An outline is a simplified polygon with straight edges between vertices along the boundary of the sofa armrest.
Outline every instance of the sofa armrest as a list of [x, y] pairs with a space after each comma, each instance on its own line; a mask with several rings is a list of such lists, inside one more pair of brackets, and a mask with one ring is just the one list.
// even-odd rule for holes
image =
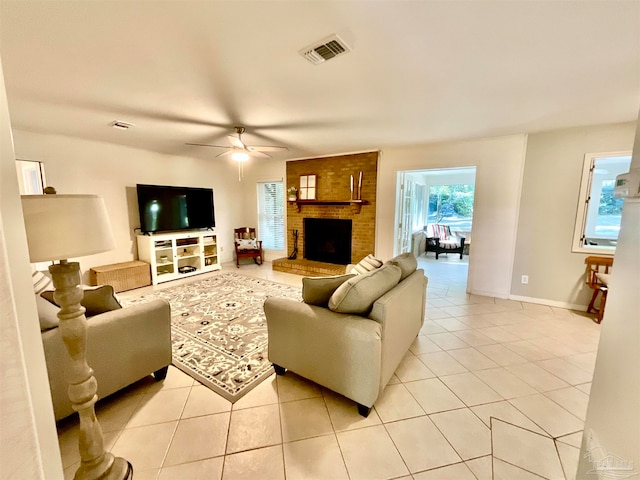
[[[98, 397], [101, 399], [170, 364], [172, 359], [171, 338], [171, 315], [169, 303], [164, 300], [154, 300], [147, 303], [135, 305], [93, 316], [87, 320], [87, 363], [93, 369], [98, 385]], [[41, 333], [43, 342], [56, 420], [66, 417], [73, 412], [67, 396], [67, 382], [65, 373], [71, 364], [58, 327]]]
[[382, 328], [382, 361], [381, 388], [385, 386], [402, 360], [407, 351], [417, 336], [424, 322], [426, 303], [426, 289], [428, 281], [423, 269], [418, 269], [395, 287], [377, 300], [374, 304], [369, 317], [379, 323]]
[[264, 308], [267, 321], [269, 342], [268, 353], [269, 360], [274, 363], [367, 406], [371, 406], [379, 394], [381, 338], [381, 325], [365, 317], [334, 312], [326, 308], [277, 297], [270, 297], [265, 301]]

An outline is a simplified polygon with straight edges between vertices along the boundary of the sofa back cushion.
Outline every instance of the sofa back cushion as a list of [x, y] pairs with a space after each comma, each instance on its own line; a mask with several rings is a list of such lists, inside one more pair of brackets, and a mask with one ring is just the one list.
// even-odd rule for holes
[[389, 262], [390, 263], [399, 267], [401, 271], [401, 276], [400, 281], [404, 280], [407, 277], [414, 272], [417, 268], [417, 262], [416, 258], [414, 254], [409, 252], [405, 252], [391, 259]]
[[354, 274], [343, 274], [345, 275], [317, 277], [303, 277], [302, 282], [302, 296], [305, 303], [318, 306], [327, 307], [330, 298], [338, 287], [351, 278], [355, 276]]
[[330, 310], [341, 313], [364, 315], [368, 314], [376, 300], [397, 285], [401, 276], [401, 269], [397, 266], [389, 263], [368, 273], [362, 275], [358, 275], [348, 280], [338, 287], [329, 300], [328, 306]]

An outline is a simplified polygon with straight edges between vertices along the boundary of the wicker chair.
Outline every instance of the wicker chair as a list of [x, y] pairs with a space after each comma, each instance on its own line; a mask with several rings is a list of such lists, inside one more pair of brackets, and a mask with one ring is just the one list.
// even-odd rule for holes
[[262, 241], [256, 239], [256, 229], [253, 227], [242, 227], [234, 229], [234, 243], [236, 258], [236, 265], [238, 269], [240, 265], [240, 259], [245, 258], [251, 258], [260, 266], [263, 262]]

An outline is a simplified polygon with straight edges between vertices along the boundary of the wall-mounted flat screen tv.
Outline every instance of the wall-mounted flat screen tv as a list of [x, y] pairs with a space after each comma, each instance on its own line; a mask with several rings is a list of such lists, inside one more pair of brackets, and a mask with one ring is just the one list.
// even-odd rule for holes
[[213, 190], [209, 188], [201, 188], [137, 184], [137, 194], [141, 229], [143, 233], [212, 228], [215, 227], [215, 219]]

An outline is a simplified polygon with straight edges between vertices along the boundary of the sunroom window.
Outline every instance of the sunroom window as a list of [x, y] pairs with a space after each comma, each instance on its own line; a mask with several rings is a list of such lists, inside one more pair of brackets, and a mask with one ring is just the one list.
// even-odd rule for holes
[[573, 251], [587, 253], [614, 254], [619, 232], [621, 216], [624, 200], [613, 196], [616, 175], [629, 172], [631, 160], [631, 154], [626, 152], [619, 153], [589, 154], [585, 156], [580, 194], [573, 243]]

